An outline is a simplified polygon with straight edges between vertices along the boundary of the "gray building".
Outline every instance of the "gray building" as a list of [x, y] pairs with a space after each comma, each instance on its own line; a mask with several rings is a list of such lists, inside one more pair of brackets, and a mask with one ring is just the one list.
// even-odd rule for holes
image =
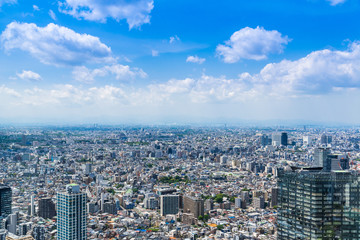
[[160, 212], [162, 216], [164, 216], [168, 214], [177, 214], [179, 211], [179, 196], [177, 195], [162, 195], [160, 198]]
[[259, 209], [264, 209], [265, 207], [265, 201], [263, 196], [258, 196], [260, 197], [254, 197], [253, 200], [253, 207]]
[[43, 198], [38, 201], [38, 213], [39, 217], [41, 217], [45, 219], [51, 219], [56, 216], [56, 207], [54, 203], [51, 198]]
[[283, 133], [273, 133], [272, 136], [272, 145], [279, 146], [287, 146], [288, 144], [288, 134], [285, 132], [281, 132]]

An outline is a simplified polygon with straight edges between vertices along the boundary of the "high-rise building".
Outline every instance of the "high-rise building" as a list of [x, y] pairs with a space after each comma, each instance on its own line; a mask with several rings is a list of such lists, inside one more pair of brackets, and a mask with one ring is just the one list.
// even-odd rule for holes
[[66, 186], [66, 192], [57, 193], [57, 240], [86, 240], [86, 219], [87, 215], [86, 210], [86, 194], [81, 192], [79, 185], [74, 184], [70, 184]]
[[261, 146], [266, 147], [264, 146], [271, 145], [271, 138], [268, 137], [270, 136], [263, 134], [262, 134], [260, 138], [260, 142]]
[[273, 133], [272, 136], [272, 145], [277, 146], [287, 146], [288, 144], [288, 134], [285, 132], [281, 132], [283, 133]]
[[3, 223], [5, 221], [3, 221], [7, 216], [11, 214], [12, 202], [12, 191], [10, 187], [4, 185], [0, 185], [0, 223], [2, 224], [2, 228], [4, 228]]
[[299, 169], [293, 168], [289, 171], [280, 171], [278, 183], [279, 188], [278, 201], [278, 206], [279, 210], [277, 219], [278, 235], [278, 240], [301, 239], [360, 239], [360, 174], [348, 171], [322, 171], [317, 168], [307, 168]]
[[277, 206], [278, 204], [278, 197], [279, 189], [278, 187], [274, 187], [273, 189], [272, 187], [271, 194], [271, 207]]
[[179, 211], [179, 196], [177, 195], [162, 195], [160, 198], [160, 212], [162, 216], [164, 216], [168, 214], [177, 214]]
[[183, 205], [184, 203], [183, 212], [185, 213], [189, 213], [193, 214], [195, 218], [198, 218], [200, 216], [204, 216], [204, 200], [202, 199], [186, 195], [185, 195], [183, 199]]
[[331, 150], [328, 148], [318, 148], [314, 150], [314, 162], [313, 166], [315, 167], [319, 167], [323, 168], [323, 171], [340, 170], [344, 170], [349, 169], [349, 159], [346, 154], [331, 154]]
[[45, 219], [52, 219], [55, 215], [56, 217], [56, 209], [55, 205], [52, 200], [51, 198], [43, 198], [38, 201], [38, 213], [39, 217], [41, 217]]
[[106, 213], [112, 214], [116, 214], [117, 212], [115, 201], [105, 201], [104, 204], [103, 212]]
[[331, 143], [332, 141], [332, 136], [327, 135], [323, 134], [322, 136], [321, 134], [320, 142], [321, 144], [325, 144], [326, 145]]
[[328, 148], [316, 148], [314, 151], [314, 155], [313, 166], [316, 167], [322, 167], [326, 166], [326, 164], [327, 156], [331, 154], [331, 150]]
[[247, 205], [245, 203], [241, 198], [237, 197], [236, 199], [235, 197], [235, 208], [239, 208], [244, 209], [244, 205]]
[[253, 207], [257, 209], [264, 209], [265, 207], [265, 201], [263, 196], [258, 196], [260, 197], [254, 197], [253, 200]]

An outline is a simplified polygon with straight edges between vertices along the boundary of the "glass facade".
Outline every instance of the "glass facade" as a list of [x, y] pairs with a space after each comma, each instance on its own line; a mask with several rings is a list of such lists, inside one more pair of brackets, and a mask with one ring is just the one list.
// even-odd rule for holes
[[3, 219], [4, 219], [9, 215], [11, 214], [12, 202], [12, 191], [10, 187], [4, 185], [0, 185], [0, 228], [4, 228], [3, 223]]
[[359, 174], [347, 171], [339, 171], [327, 172], [307, 170], [296, 171], [280, 171], [278, 184], [279, 188], [278, 203], [279, 210], [277, 222], [278, 228], [278, 240], [297, 239], [340, 239], [345, 240], [356, 239], [360, 239], [360, 195]]

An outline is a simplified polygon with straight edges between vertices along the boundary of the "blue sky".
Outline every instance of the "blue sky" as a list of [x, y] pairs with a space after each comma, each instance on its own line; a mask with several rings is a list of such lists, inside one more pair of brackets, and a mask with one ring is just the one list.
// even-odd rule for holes
[[185, 123], [197, 122], [202, 123], [268, 121], [334, 122], [360, 124], [360, 111], [356, 108], [360, 102], [360, 31], [359, 24], [360, 3], [356, 0], [266, 0], [242, 1], [138, 0], [66, 0], [46, 1], [0, 0], [0, 26], [1, 30], [0, 53], [0, 122], [7, 123], [164, 123], [168, 122]]

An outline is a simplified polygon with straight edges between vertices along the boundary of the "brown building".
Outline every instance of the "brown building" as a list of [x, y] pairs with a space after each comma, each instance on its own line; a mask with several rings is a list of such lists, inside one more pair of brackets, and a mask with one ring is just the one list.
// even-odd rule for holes
[[204, 200], [202, 199], [186, 195], [186, 196], [183, 197], [183, 212], [186, 213], [192, 213], [196, 219], [197, 218], [200, 216], [204, 216]]

